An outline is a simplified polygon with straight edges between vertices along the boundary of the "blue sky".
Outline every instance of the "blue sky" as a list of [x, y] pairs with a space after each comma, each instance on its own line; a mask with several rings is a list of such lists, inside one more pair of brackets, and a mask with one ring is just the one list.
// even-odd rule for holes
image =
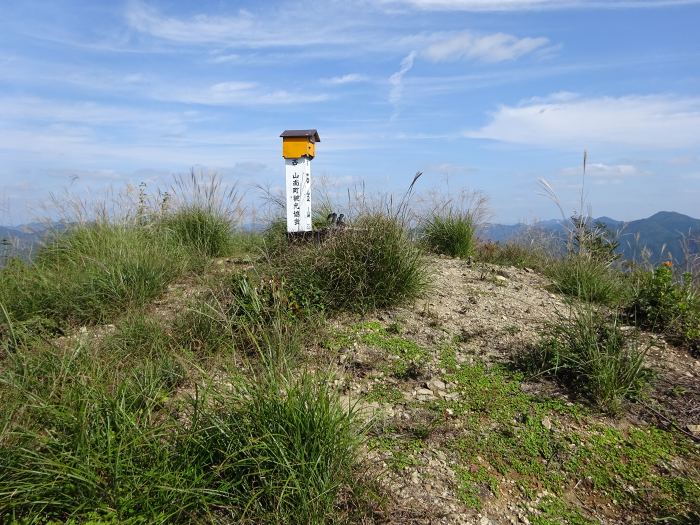
[[259, 184], [282, 187], [284, 172], [278, 133], [287, 128], [318, 128], [322, 140], [312, 167], [315, 178], [324, 177], [331, 192], [342, 194], [348, 186], [364, 183], [370, 193], [403, 191], [417, 170], [425, 173], [418, 190], [456, 193], [460, 188], [483, 191], [489, 198], [494, 222], [511, 222], [559, 216], [553, 204], [541, 195], [537, 178], [546, 178], [559, 193], [568, 212], [577, 206], [582, 152], [588, 150], [587, 198], [594, 214], [629, 220], [669, 209], [700, 217], [700, 0], [358, 0], [306, 2], [265, 2], [146, 0], [121, 1], [27, 0], [1, 3], [0, 14], [0, 223], [18, 223], [34, 218], [49, 195], [68, 189], [93, 194], [129, 183], [167, 184], [169, 176], [196, 168], [215, 172], [246, 189]]

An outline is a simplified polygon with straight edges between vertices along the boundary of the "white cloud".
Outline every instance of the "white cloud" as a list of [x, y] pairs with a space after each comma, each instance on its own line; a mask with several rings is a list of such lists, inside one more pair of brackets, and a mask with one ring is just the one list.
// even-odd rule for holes
[[[632, 164], [617, 164], [595, 163], [588, 163], [586, 169], [586, 175], [595, 178], [623, 178], [645, 176], [651, 175], [651, 172], [641, 169], [637, 166]], [[581, 167], [568, 167], [561, 170], [562, 175], [569, 176], [581, 176]]]
[[396, 106], [401, 100], [403, 93], [403, 81], [404, 77], [413, 67], [416, 55], [414, 50], [401, 60], [400, 69], [390, 76], [389, 81], [391, 88], [389, 95], [389, 101]]
[[595, 145], [624, 145], [649, 149], [686, 148], [700, 145], [700, 98], [662, 95], [585, 98], [576, 98], [568, 94], [564, 97], [557, 95], [550, 98], [530, 100], [515, 106], [501, 106], [491, 117], [491, 121], [480, 129], [465, 132], [465, 136], [470, 138], [489, 139], [505, 142], [548, 147], [583, 148]]
[[170, 101], [208, 105], [278, 105], [299, 104], [323, 101], [329, 99], [328, 95], [321, 93], [311, 94], [281, 90], [270, 90], [255, 82], [227, 81], [217, 83], [202, 89], [191, 88], [181, 89], [165, 89], [155, 93], [153, 98]]
[[222, 44], [228, 47], [251, 48], [265, 48], [281, 46], [296, 48], [317, 45], [339, 44], [352, 42], [354, 36], [347, 31], [351, 24], [345, 20], [341, 22], [328, 14], [324, 5], [317, 6], [314, 10], [292, 20], [285, 11], [284, 7], [264, 10], [269, 6], [259, 2], [260, 12], [253, 13], [244, 9], [239, 10], [235, 15], [199, 14], [189, 17], [168, 16], [140, 0], [131, 0], [127, 5], [125, 16], [128, 25], [133, 29], [161, 40], [179, 44]]
[[367, 76], [355, 73], [351, 73], [343, 75], [332, 77], [333, 78], [322, 79], [323, 83], [331, 85], [340, 85], [365, 82], [369, 80]]
[[531, 38], [519, 38], [515, 36], [503, 33], [497, 33], [485, 35], [478, 35], [465, 31], [433, 43], [426, 48], [422, 53], [425, 58], [437, 62], [464, 59], [478, 60], [485, 62], [498, 62], [516, 59], [544, 47], [549, 43], [548, 39], [543, 37]]
[[393, 5], [406, 5], [420, 9], [429, 10], [440, 10], [486, 12], [536, 10], [583, 9], [610, 9], [667, 7], [699, 4], [700, 0], [383, 0], [382, 4]]
[[156, 37], [168, 40], [186, 43], [223, 42], [237, 35], [250, 33], [254, 25], [253, 17], [249, 12], [241, 10], [237, 16], [219, 17], [200, 14], [188, 20], [184, 20], [172, 17], [161, 16], [156, 10], [138, 1], [131, 1], [128, 6], [126, 13], [126, 19], [131, 27], [141, 32], [150, 34]]

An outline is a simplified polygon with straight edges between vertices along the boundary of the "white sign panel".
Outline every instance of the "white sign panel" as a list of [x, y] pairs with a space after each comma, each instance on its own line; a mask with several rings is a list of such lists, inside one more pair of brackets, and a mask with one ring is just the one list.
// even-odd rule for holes
[[311, 159], [304, 157], [296, 159], [285, 159], [286, 183], [286, 194], [287, 232], [300, 232], [312, 230], [311, 204]]

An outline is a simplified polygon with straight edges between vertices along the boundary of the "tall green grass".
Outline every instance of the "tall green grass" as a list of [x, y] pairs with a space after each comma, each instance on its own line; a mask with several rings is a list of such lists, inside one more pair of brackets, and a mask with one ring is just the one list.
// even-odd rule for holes
[[451, 210], [446, 213], [433, 213], [426, 221], [423, 231], [423, 239], [429, 250], [437, 253], [465, 259], [473, 255], [475, 246], [475, 234], [476, 226], [475, 221], [471, 214], [467, 212], [459, 213]]
[[276, 244], [274, 249], [268, 250], [268, 262], [275, 275], [283, 278], [291, 294], [303, 305], [318, 307], [331, 311], [365, 311], [381, 307], [393, 305], [416, 298], [425, 290], [428, 283], [428, 270], [421, 249], [413, 243], [403, 225], [394, 217], [382, 214], [366, 214], [355, 220], [349, 228], [335, 230], [322, 242], [294, 242], [290, 244]]
[[238, 202], [235, 192], [223, 190], [220, 180], [215, 177], [200, 179], [193, 173], [190, 179], [180, 179], [176, 187], [181, 193], [163, 196], [159, 206], [149, 204], [142, 186], [138, 201], [109, 215], [106, 204], [100, 204], [92, 216], [85, 216], [84, 204], [75, 205], [81, 210], [75, 222], [67, 219], [68, 228], [53, 234], [30, 263], [12, 259], [0, 272], [0, 300], [7, 314], [8, 320], [0, 319], [0, 325], [7, 325], [7, 321], [22, 323], [36, 319], [46, 319], [61, 328], [76, 324], [94, 324], [107, 322], [123, 312], [143, 306], [164, 291], [168, 284], [186, 272], [201, 268], [212, 257], [226, 255], [239, 247], [243, 238], [232, 233], [232, 225], [235, 221], [229, 202]]
[[607, 318], [590, 304], [573, 309], [569, 316], [562, 316], [553, 324], [532, 356], [539, 371], [557, 378], [582, 397], [587, 398], [606, 410], [617, 411], [623, 399], [636, 396], [649, 378], [644, 365], [645, 351], [634, 334], [626, 333], [621, 330], [617, 316]]
[[240, 374], [219, 387], [212, 381], [201, 383], [190, 398], [177, 395], [186, 370], [163, 344], [164, 338], [151, 324], [133, 319], [117, 327], [117, 332], [94, 348], [82, 343], [63, 351], [50, 345], [23, 347], [8, 355], [0, 372], [0, 522], [42, 523], [56, 521], [115, 523], [187, 523], [223, 520], [257, 523], [323, 523], [332, 517], [339, 491], [350, 483], [360, 434], [353, 411], [342, 406], [326, 380], [301, 373], [295, 380], [264, 367], [260, 374]]
[[547, 252], [545, 248], [536, 244], [527, 244], [515, 242], [498, 243], [490, 242], [477, 242], [475, 250], [475, 258], [482, 262], [504, 266], [514, 266], [518, 268], [528, 268], [542, 271], [546, 269], [552, 257]]
[[147, 227], [93, 223], [76, 226], [66, 233], [60, 234], [40, 251], [33, 263], [14, 261], [0, 272], [0, 297], [12, 319], [22, 321], [35, 317], [43, 317], [64, 325], [72, 323], [101, 323], [126, 310], [144, 304], [162, 292], [168, 283], [193, 265], [193, 256], [170, 236]]
[[628, 300], [630, 292], [629, 283], [622, 272], [598, 260], [581, 255], [570, 255], [560, 259], [553, 259], [545, 269], [545, 273], [553, 280], [555, 291], [584, 301], [614, 306], [620, 306]]

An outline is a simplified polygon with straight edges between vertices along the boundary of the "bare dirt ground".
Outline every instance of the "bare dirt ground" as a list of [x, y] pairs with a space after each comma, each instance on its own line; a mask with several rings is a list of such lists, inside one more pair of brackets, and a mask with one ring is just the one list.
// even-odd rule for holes
[[[538, 519], [540, 503], [551, 495], [544, 480], [529, 479], [536, 490], [526, 495], [512, 473], [497, 473], [488, 465], [490, 478], [475, 495], [478, 505], [465, 494], [459, 477], [478, 478], [488, 461], [478, 455], [467, 462], [454, 446], [469, 430], [449, 406], [459, 405], [466, 390], [452, 380], [445, 363], [447, 354], [458, 365], [481, 367], [506, 366], [538, 341], [546, 324], [568, 314], [566, 299], [548, 291], [549, 280], [527, 269], [507, 268], [436, 257], [432, 259], [435, 286], [426, 298], [409, 307], [387, 309], [368, 317], [351, 317], [334, 322], [337, 339], [319, 350], [314, 359], [327, 357], [329, 347], [338, 370], [337, 388], [349, 400], [358, 400], [364, 417], [372, 421], [370, 442], [363, 461], [389, 495], [388, 511], [380, 520], [389, 523], [460, 524], [526, 524]], [[647, 401], [626, 408], [623, 415], [612, 417], [588, 410], [584, 416], [553, 411], [538, 422], [552, 432], [585, 433], [599, 425], [619, 429], [657, 425], [692, 437], [686, 426], [700, 423], [700, 362], [682, 350], [671, 347], [659, 335], [643, 334], [642, 338], [649, 347], [647, 362], [657, 373]], [[593, 491], [586, 493], [587, 480], [582, 479], [560, 499], [580, 511], [582, 516], [594, 523], [642, 523], [644, 518]], [[565, 407], [575, 405], [564, 390], [550, 381], [533, 380], [520, 383], [522, 392], [558, 400]], [[538, 523], [579, 523], [564, 512], [559, 519]], [[697, 466], [697, 456], [683, 467]]]

